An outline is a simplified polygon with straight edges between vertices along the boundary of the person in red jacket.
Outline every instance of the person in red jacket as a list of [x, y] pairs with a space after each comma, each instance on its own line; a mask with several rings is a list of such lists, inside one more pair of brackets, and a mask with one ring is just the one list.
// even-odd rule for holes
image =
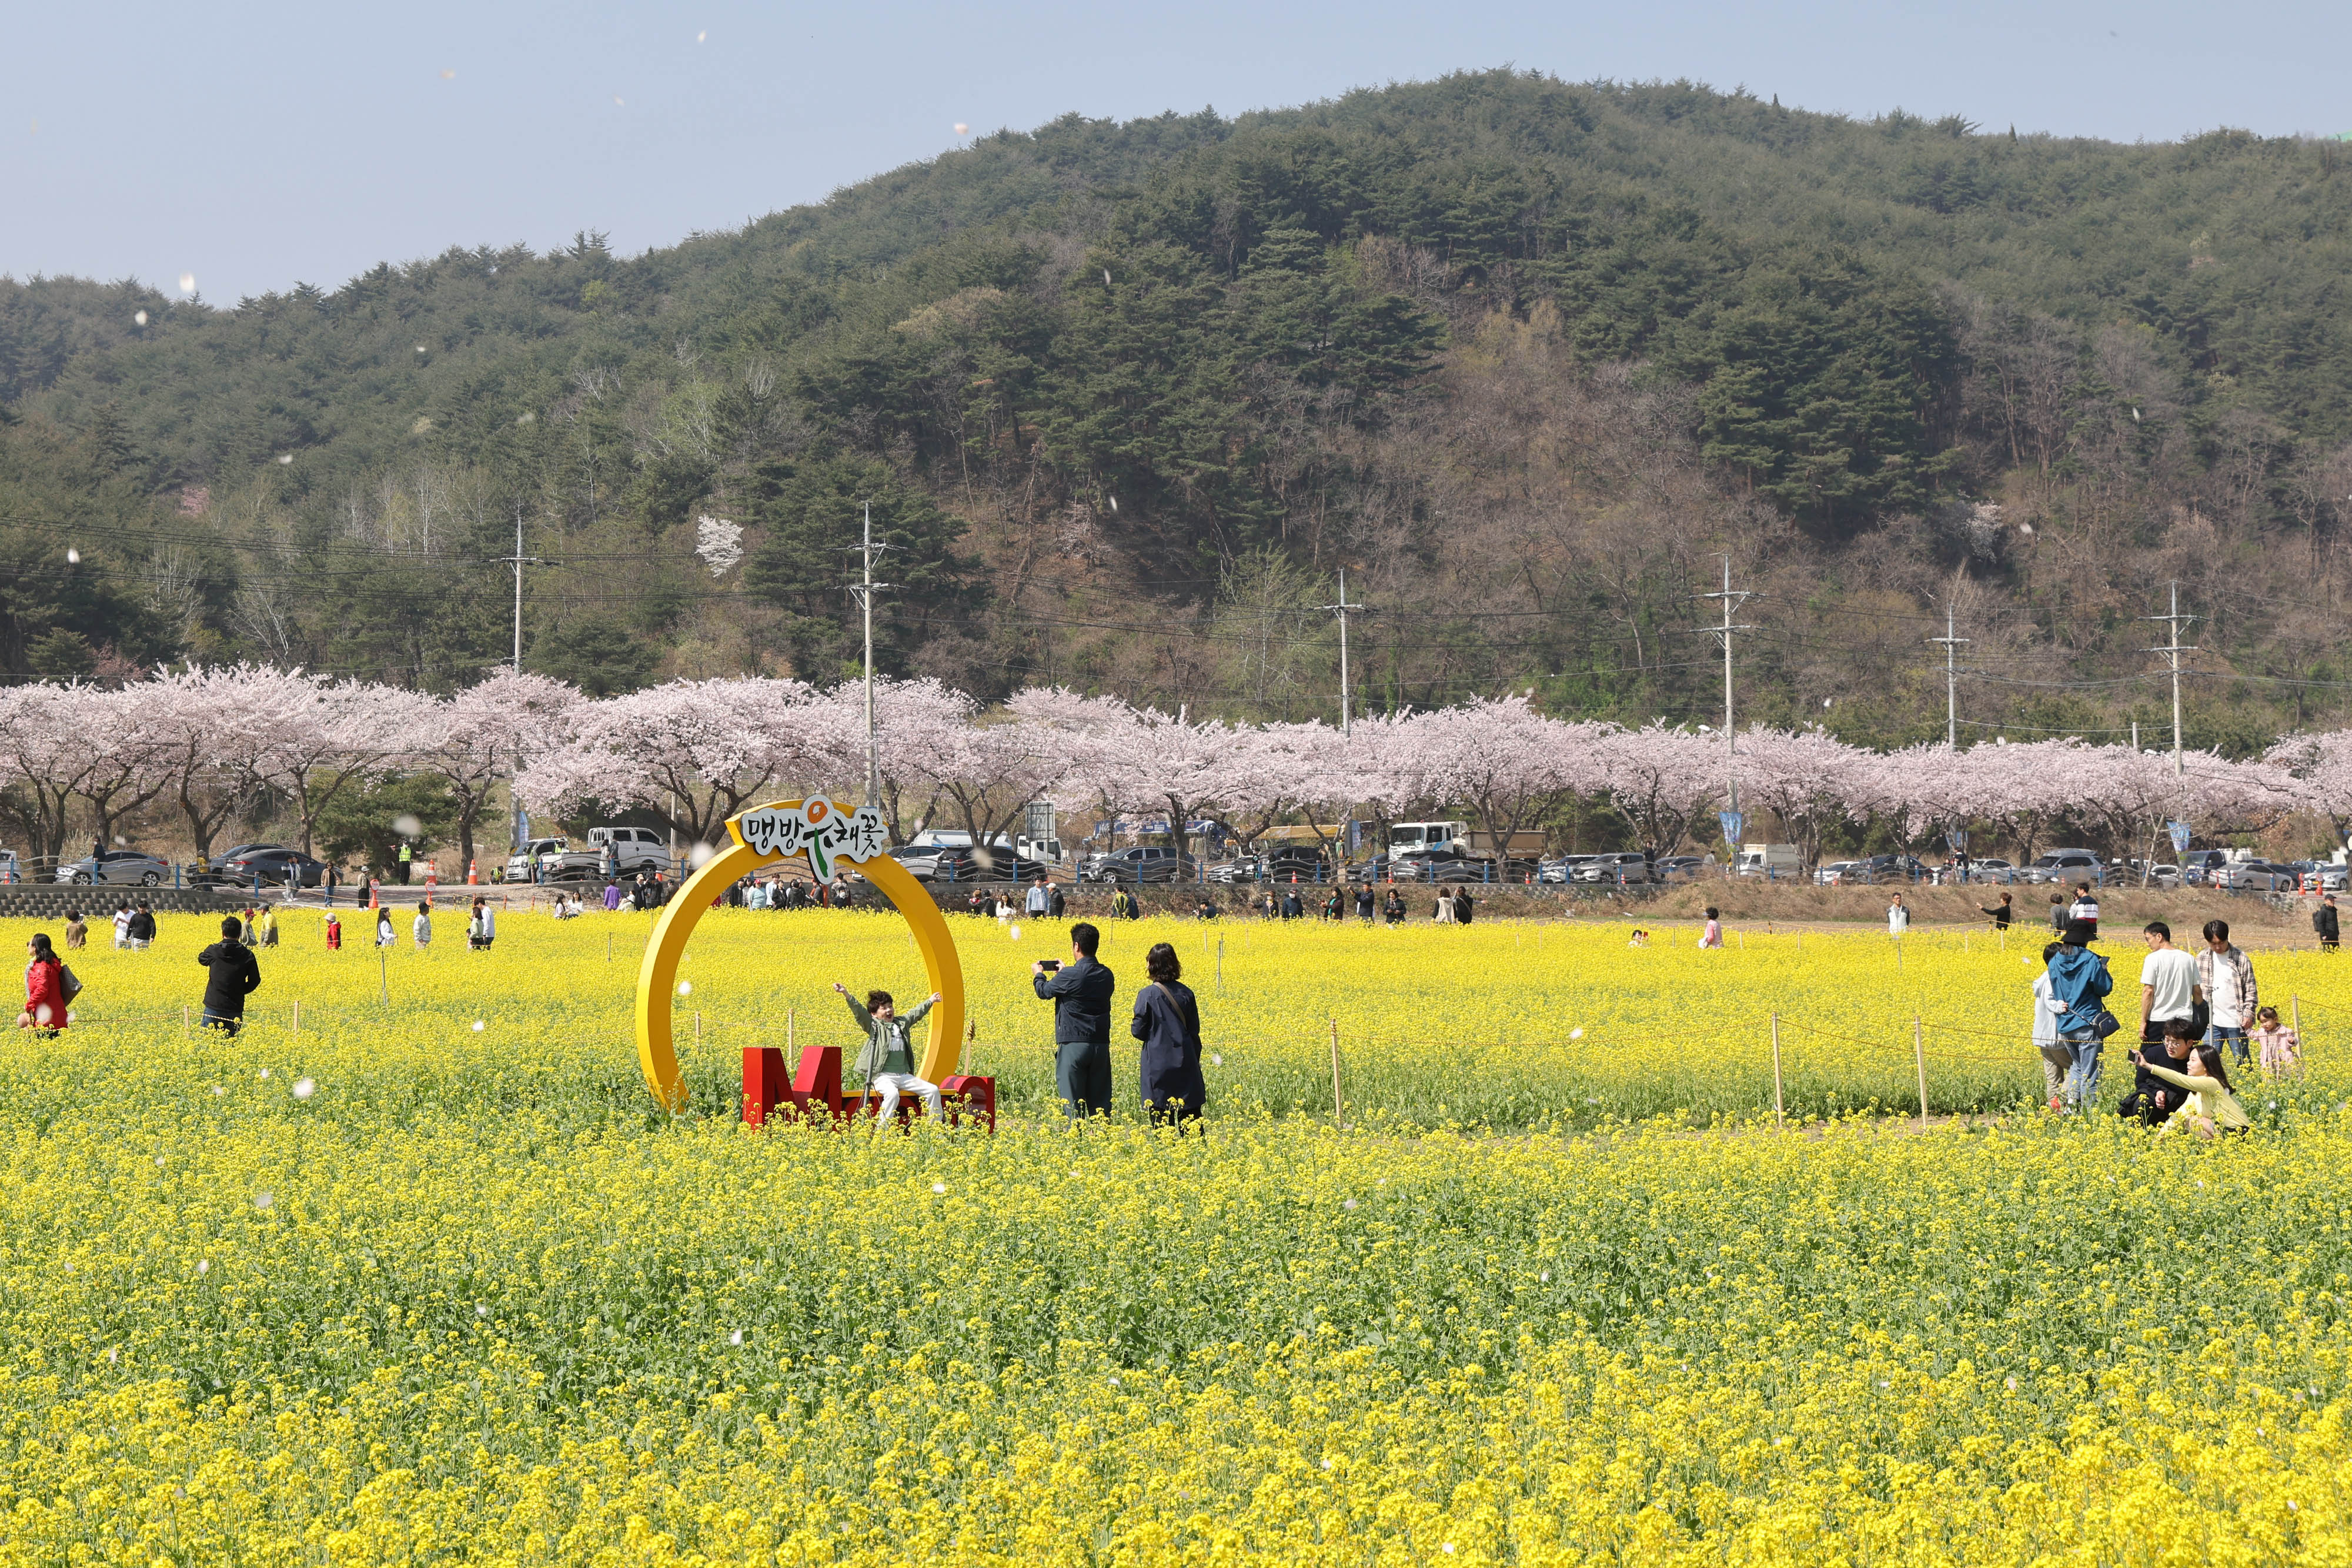
[[21, 1030], [33, 1030], [47, 1037], [53, 1037], [69, 1023], [61, 962], [56, 956], [48, 935], [40, 932], [28, 940], [27, 950], [31, 961], [26, 973], [26, 1001], [16, 1025]]

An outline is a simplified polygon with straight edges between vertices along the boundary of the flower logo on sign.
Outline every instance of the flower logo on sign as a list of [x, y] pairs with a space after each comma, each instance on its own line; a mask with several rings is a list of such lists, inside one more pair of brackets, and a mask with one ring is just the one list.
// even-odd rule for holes
[[765, 807], [742, 813], [728, 824], [739, 842], [766, 857], [786, 857], [804, 853], [819, 879], [831, 877], [835, 861], [852, 864], [872, 860], [886, 850], [888, 834], [877, 810], [869, 806], [850, 812], [821, 798], [796, 803]]

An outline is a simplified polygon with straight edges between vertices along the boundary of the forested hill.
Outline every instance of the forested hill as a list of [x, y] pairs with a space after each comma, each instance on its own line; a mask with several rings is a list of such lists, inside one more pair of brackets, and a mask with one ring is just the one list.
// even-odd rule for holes
[[1746, 715], [1888, 742], [1942, 731], [1945, 610], [1965, 638], [1962, 718], [1971, 734], [2116, 731], [2170, 712], [2144, 650], [2170, 580], [2200, 617], [2191, 740], [2236, 749], [2344, 704], [2335, 651], [2352, 471], [2352, 323], [2342, 305], [2352, 183], [2336, 145], [2225, 132], [2131, 147], [1897, 113], [1857, 121], [1684, 85], [1578, 85], [1500, 70], [1361, 93], [1299, 110], [1009, 131], [748, 226], [624, 259], [588, 232], [557, 253], [484, 247], [221, 307], [126, 283], [0, 282], [0, 664], [19, 674], [110, 674], [181, 659], [263, 658], [447, 688], [507, 655], [516, 519], [530, 555], [525, 664], [608, 691], [672, 675], [770, 670], [830, 681], [855, 653], [847, 563], [864, 502], [887, 541], [883, 662], [990, 694], [1051, 680], [1204, 711], [1302, 717], [1335, 710], [1334, 576], [1376, 612], [1349, 629], [1359, 702], [1394, 707], [1530, 685], [1558, 713], [1704, 720], [1720, 703], [1700, 600], [1727, 550], [1748, 603], [1740, 681]]

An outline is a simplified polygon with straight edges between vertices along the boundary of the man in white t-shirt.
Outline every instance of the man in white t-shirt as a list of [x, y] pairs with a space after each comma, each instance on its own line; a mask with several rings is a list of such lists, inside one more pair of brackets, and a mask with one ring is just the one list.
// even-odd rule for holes
[[2148, 952], [2141, 966], [2141, 1040], [2144, 1047], [2158, 1048], [2162, 1044], [2165, 1021], [2190, 1018], [2203, 995], [2195, 957], [2171, 945], [2168, 926], [2161, 921], [2149, 923], [2143, 931]]

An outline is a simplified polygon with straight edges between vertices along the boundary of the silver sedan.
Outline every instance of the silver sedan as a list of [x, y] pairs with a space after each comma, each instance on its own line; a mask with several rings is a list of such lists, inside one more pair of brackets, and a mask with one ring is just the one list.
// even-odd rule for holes
[[90, 885], [99, 884], [159, 886], [171, 880], [172, 868], [168, 862], [142, 852], [122, 850], [61, 864], [55, 878], [58, 883]]

